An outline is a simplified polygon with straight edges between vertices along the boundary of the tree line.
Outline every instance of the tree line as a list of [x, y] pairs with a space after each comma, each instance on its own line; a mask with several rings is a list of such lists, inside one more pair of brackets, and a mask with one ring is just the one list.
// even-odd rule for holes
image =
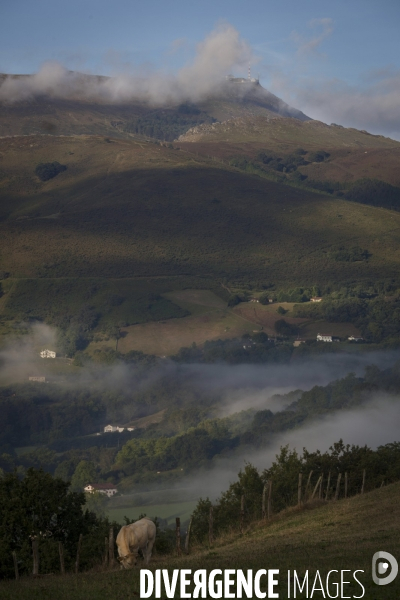
[[286, 446], [282, 447], [271, 466], [260, 472], [256, 467], [249, 463], [239, 472], [237, 480], [213, 502], [208, 498], [200, 498], [193, 514], [192, 534], [200, 544], [209, 544], [210, 522], [210, 508], [213, 514], [213, 533], [216, 537], [227, 531], [238, 530], [241, 525], [264, 518], [262, 497], [266, 486], [271, 485], [270, 502], [270, 511], [274, 514], [298, 504], [301, 497], [305, 502], [311, 498], [318, 485], [321, 487], [320, 499], [329, 500], [353, 496], [400, 480], [400, 442], [389, 443], [374, 450], [366, 446], [344, 444], [341, 439], [325, 452], [320, 451], [310, 452], [304, 447], [302, 454]]

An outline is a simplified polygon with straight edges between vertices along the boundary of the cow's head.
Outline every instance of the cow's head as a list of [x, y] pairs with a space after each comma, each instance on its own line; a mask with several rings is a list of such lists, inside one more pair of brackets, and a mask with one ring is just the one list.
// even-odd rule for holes
[[124, 569], [129, 569], [133, 568], [136, 564], [137, 560], [137, 552], [135, 553], [130, 552], [126, 555], [124, 556], [120, 556], [116, 559], [120, 562], [121, 567], [126, 568]]

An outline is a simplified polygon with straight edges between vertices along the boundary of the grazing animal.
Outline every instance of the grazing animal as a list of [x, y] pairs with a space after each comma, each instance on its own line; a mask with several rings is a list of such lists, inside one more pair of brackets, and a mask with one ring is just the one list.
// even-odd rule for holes
[[122, 527], [118, 534], [116, 541], [118, 548], [118, 560], [122, 568], [129, 569], [133, 568], [136, 564], [139, 550], [142, 551], [146, 566], [149, 562], [156, 535], [156, 526], [153, 521], [147, 518], [143, 518], [134, 523]]

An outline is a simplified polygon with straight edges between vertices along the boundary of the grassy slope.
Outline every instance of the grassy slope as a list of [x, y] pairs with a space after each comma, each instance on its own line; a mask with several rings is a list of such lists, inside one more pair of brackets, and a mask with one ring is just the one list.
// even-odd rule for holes
[[[383, 549], [398, 558], [400, 553], [400, 526], [398, 502], [400, 487], [398, 483], [352, 499], [321, 505], [312, 510], [291, 511], [276, 518], [267, 525], [261, 524], [249, 528], [242, 537], [234, 534], [216, 542], [211, 550], [194, 549], [189, 557], [153, 557], [151, 564], [152, 568], [207, 569], [280, 569], [280, 598], [287, 598], [286, 576], [289, 569], [303, 576], [307, 569], [313, 575], [318, 568], [324, 580], [328, 571], [334, 569], [365, 570], [357, 575], [366, 589], [364, 598], [368, 600], [397, 600], [400, 592], [400, 577], [388, 586], [375, 586], [371, 579], [371, 563], [373, 553]], [[103, 598], [109, 600], [139, 596], [139, 577], [136, 569], [132, 572], [92, 573], [82, 574], [77, 577], [70, 575], [62, 579], [56, 576], [33, 580], [0, 583], [0, 593], [3, 600], [52, 598], [71, 600]], [[361, 596], [359, 585], [345, 586], [345, 596]], [[315, 592], [313, 598], [322, 598], [321, 593]], [[299, 599], [305, 595], [298, 594]]]
[[[120, 351], [138, 349], [162, 355], [176, 352], [178, 348], [218, 337], [233, 337], [263, 326], [271, 334], [276, 316], [275, 308], [251, 306], [228, 311], [223, 303], [211, 306], [194, 298], [175, 296], [178, 290], [201, 288], [227, 294], [220, 283], [229, 282], [275, 283], [276, 287], [396, 277], [399, 265], [400, 214], [394, 212], [361, 205], [278, 184], [259, 177], [240, 173], [214, 161], [150, 143], [119, 140], [108, 142], [99, 137], [71, 137], [34, 136], [0, 140], [1, 163], [0, 186], [2, 197], [0, 231], [0, 270], [11, 272], [11, 277], [3, 282], [4, 295], [0, 300], [2, 319], [38, 317], [69, 311], [72, 316], [84, 304], [89, 304], [103, 314], [99, 327], [109, 324], [134, 323], [119, 343]], [[340, 245], [367, 248], [372, 255], [368, 261], [342, 263], [328, 257], [329, 250]], [[49, 182], [39, 182], [34, 173], [36, 164], [54, 160], [69, 166], [67, 170]], [[123, 303], [110, 307], [107, 303], [111, 293], [123, 297]], [[192, 312], [190, 317], [171, 319], [182, 315], [179, 306]], [[157, 300], [148, 301], [149, 294], [167, 294]], [[2, 325], [1, 333], [7, 333], [7, 327]]]
[[[0, 140], [0, 152], [3, 152], [2, 208], [0, 269], [10, 271], [13, 277], [143, 277], [189, 275], [218, 278], [270, 281], [282, 285], [314, 283], [321, 280], [328, 281], [390, 277], [397, 273], [400, 256], [398, 243], [400, 214], [352, 203], [277, 184], [258, 177], [239, 173], [203, 159], [195, 160], [185, 153], [153, 145], [119, 141], [107, 143], [100, 138], [40, 138]], [[326, 257], [325, 252], [338, 245], [366, 247], [373, 254], [368, 262], [340, 263]], [[39, 182], [33, 173], [36, 163], [46, 160], [57, 160], [68, 165], [68, 170], [49, 182]]]
[[111, 105], [81, 101], [67, 100], [37, 100], [24, 101], [13, 104], [1, 104], [0, 121], [0, 136], [41, 134], [48, 135], [98, 135], [127, 137], [127, 135], [121, 132], [118, 124], [124, 123], [130, 119], [147, 113], [149, 108], [138, 103], [132, 104]]
[[354, 129], [327, 125], [319, 121], [302, 121], [291, 118], [276, 118], [270, 119], [260, 116], [249, 118], [236, 118], [220, 123], [215, 123], [211, 125], [201, 125], [188, 131], [186, 135], [179, 137], [179, 142], [219, 142], [228, 141], [232, 143], [259, 142], [265, 144], [271, 143], [282, 150], [290, 146], [295, 147], [321, 147], [321, 145], [331, 147], [353, 147], [390, 148], [399, 147], [400, 143], [379, 135], [374, 135]]
[[400, 156], [400, 143], [382, 136], [376, 136], [350, 128], [333, 127], [317, 121], [302, 122], [295, 119], [282, 119], [246, 118], [200, 127], [190, 131], [179, 139], [179, 147], [195, 154], [213, 156], [229, 162], [232, 157], [245, 155], [253, 158], [262, 150], [274, 151], [280, 154], [287, 154], [300, 147], [309, 150], [325, 150], [331, 153], [329, 160], [322, 163], [313, 163], [298, 169], [312, 179], [350, 182], [364, 177], [380, 179], [395, 185], [400, 185], [400, 176], [398, 168]]
[[[292, 318], [291, 310], [294, 304], [285, 302], [271, 304], [266, 306], [249, 302], [241, 303], [232, 309], [227, 308], [225, 303], [219, 298], [222, 307], [205, 306], [195, 299], [188, 301], [186, 292], [193, 292], [193, 290], [185, 290], [181, 292], [173, 292], [164, 294], [176, 304], [189, 311], [191, 316], [133, 325], [122, 329], [125, 336], [118, 341], [118, 350], [125, 353], [131, 350], [140, 350], [146, 353], [167, 356], [175, 354], [182, 347], [190, 347], [194, 341], [197, 345], [201, 345], [207, 340], [236, 338], [244, 334], [262, 330], [272, 337], [276, 335], [274, 327], [275, 322], [283, 317], [276, 311], [279, 305], [288, 311], [284, 318], [289, 323], [299, 326], [300, 337], [306, 339], [315, 339], [318, 332], [326, 332], [330, 334], [345, 338], [351, 335], [359, 336], [360, 332], [350, 323], [328, 323], [324, 321], [311, 321], [307, 319]], [[112, 339], [107, 342], [101, 341], [91, 343], [88, 348], [89, 352], [104, 346], [114, 347], [115, 343]], [[194, 290], [199, 294], [212, 294], [206, 290]]]

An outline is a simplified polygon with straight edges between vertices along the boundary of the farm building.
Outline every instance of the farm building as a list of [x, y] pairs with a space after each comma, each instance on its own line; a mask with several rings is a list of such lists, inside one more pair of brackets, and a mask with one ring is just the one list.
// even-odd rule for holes
[[125, 428], [128, 431], [133, 431], [134, 429], [134, 427], [126, 427], [128, 428], [118, 426], [108, 425], [104, 427], [104, 433], [111, 432], [121, 432], [125, 431]]
[[51, 350], [45, 349], [40, 352], [40, 356], [43, 358], [56, 358], [56, 352]]
[[310, 300], [312, 302], [320, 302], [322, 301], [322, 297], [311, 297]]
[[335, 337], [331, 335], [325, 335], [317, 333], [317, 341], [330, 342], [338, 342], [340, 341], [339, 338]]
[[104, 427], [104, 433], [111, 432], [116, 432], [116, 431], [120, 432], [124, 431], [125, 428], [117, 426], [108, 425]]
[[29, 376], [28, 380], [30, 381], [41, 382], [46, 382], [46, 377], [44, 376]]
[[92, 493], [96, 492], [100, 493], [109, 497], [111, 497], [117, 493], [118, 491], [115, 485], [107, 483], [103, 484], [89, 484], [83, 488], [86, 493]]

